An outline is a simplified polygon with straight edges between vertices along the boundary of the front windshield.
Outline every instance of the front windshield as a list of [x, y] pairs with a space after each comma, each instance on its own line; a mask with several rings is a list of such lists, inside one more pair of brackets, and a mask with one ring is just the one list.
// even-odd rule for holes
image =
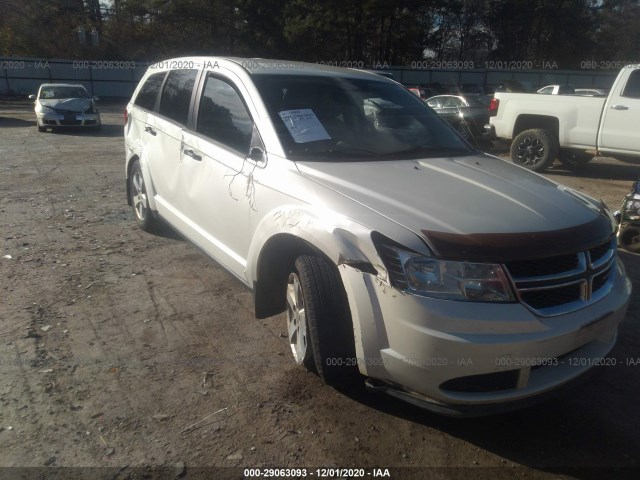
[[56, 99], [79, 98], [89, 98], [88, 94], [85, 89], [81, 87], [67, 86], [48, 86], [42, 88], [40, 92], [40, 99]]
[[304, 75], [265, 75], [255, 74], [254, 80], [268, 110], [288, 157], [299, 160], [316, 159], [364, 160], [411, 159], [445, 156], [462, 156], [474, 153], [473, 149], [416, 96], [400, 86], [386, 80]]

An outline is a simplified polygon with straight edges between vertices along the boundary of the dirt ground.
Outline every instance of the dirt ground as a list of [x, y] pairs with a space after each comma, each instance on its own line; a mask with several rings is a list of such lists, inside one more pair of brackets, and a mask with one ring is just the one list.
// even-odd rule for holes
[[[491, 417], [464, 420], [441, 417], [385, 396], [341, 392], [323, 385], [318, 377], [293, 364], [286, 336], [284, 316], [255, 320], [251, 294], [230, 275], [169, 229], [157, 236], [138, 230], [125, 200], [122, 106], [103, 107], [103, 130], [38, 133], [29, 103], [0, 102], [0, 466], [0, 478], [73, 478], [160, 478], [267, 478], [245, 476], [245, 468], [308, 468], [307, 477], [321, 476], [315, 467], [363, 468], [370, 478], [373, 467], [388, 468], [392, 478], [638, 478], [640, 457], [640, 317], [640, 296], [634, 297], [613, 354], [617, 365], [598, 368], [586, 381], [549, 402], [522, 411]], [[598, 158], [579, 174], [557, 168], [547, 173], [550, 178], [601, 198], [614, 210], [640, 173], [640, 166]], [[638, 293], [640, 289], [640, 256], [620, 252]], [[43, 470], [7, 467], [48, 467]]]

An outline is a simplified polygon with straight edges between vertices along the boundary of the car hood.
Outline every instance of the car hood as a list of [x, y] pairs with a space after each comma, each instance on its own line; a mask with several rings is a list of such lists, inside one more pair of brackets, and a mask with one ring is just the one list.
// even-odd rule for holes
[[504, 261], [527, 258], [537, 258], [587, 249], [610, 238], [614, 231], [614, 221], [602, 203], [498, 158], [485, 155], [417, 160], [361, 162], [297, 162], [299, 170], [309, 178], [361, 204], [421, 236], [438, 256], [480, 261], [489, 259]]
[[62, 110], [67, 110], [72, 111], [81, 112], [87, 109], [92, 103], [92, 99], [76, 98], [69, 98], [65, 99], [39, 99], [41, 105], [52, 108]]

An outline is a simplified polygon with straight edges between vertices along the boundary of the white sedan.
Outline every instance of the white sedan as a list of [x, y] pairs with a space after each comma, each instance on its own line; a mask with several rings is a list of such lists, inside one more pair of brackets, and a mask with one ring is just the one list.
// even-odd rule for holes
[[30, 95], [28, 99], [35, 100], [35, 108], [38, 130], [43, 133], [48, 127], [52, 128], [67, 127], [91, 127], [97, 129], [101, 126], [100, 116], [95, 104], [97, 97], [91, 97], [85, 88], [79, 84], [41, 84], [37, 95]]

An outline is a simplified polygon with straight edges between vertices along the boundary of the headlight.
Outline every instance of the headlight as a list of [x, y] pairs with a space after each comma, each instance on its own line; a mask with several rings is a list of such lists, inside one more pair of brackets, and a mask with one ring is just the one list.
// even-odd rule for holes
[[53, 108], [43, 105], [41, 105], [41, 111], [44, 113], [55, 113], [55, 111]]
[[385, 245], [378, 249], [390, 274], [391, 280], [396, 286], [409, 293], [443, 299], [469, 301], [492, 302], [511, 302], [515, 301], [508, 279], [501, 265], [495, 264], [462, 262], [441, 260], [417, 254], [394, 246]]

